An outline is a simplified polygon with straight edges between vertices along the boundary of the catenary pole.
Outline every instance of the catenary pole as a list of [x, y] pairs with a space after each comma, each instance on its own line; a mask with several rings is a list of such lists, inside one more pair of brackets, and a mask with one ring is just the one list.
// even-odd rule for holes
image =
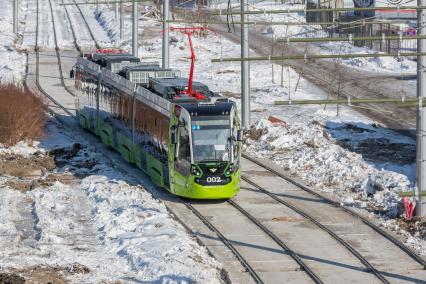
[[124, 11], [124, 7], [123, 0], [120, 0], [120, 38], [122, 42], [124, 39], [124, 16], [125, 18]]
[[[241, 109], [242, 125], [246, 130], [250, 125], [250, 90], [249, 61], [242, 61], [241, 64]], [[248, 30], [248, 26], [244, 24], [248, 19], [246, 14], [243, 13], [247, 11], [247, 6], [246, 0], [241, 0], [241, 23], [241, 58], [249, 58], [249, 47]]]
[[162, 50], [162, 67], [165, 68], [169, 68], [169, 22], [167, 22], [169, 19], [169, 0], [164, 0], [163, 3], [163, 20], [164, 20], [163, 25], [163, 29]]
[[139, 3], [133, 0], [133, 16], [132, 35], [132, 55], [136, 57], [138, 56], [138, 13], [137, 4]]
[[[416, 153], [417, 157], [416, 170], [416, 214], [417, 216], [426, 217], [426, 197], [424, 194], [426, 190], [426, 118], [424, 109], [422, 104], [425, 97], [426, 87], [426, 57], [420, 55], [417, 59], [417, 95], [418, 99], [417, 122], [417, 134]], [[417, 10], [418, 22], [418, 36], [426, 35], [426, 29], [423, 24], [426, 24], [426, 10]], [[417, 39], [418, 53], [426, 51], [426, 39]], [[417, 2], [418, 6], [426, 4], [426, 0], [418, 0]]]
[[13, 33], [17, 34], [18, 30], [18, 0], [14, 0], [13, 3]]

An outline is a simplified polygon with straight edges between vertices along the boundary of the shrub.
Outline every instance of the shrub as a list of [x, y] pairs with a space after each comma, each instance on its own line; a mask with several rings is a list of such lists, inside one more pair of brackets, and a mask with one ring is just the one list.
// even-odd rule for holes
[[0, 143], [6, 146], [13, 145], [22, 140], [27, 140], [31, 141], [42, 137], [46, 120], [46, 107], [41, 98], [33, 93], [29, 90], [21, 87], [10, 84], [5, 85], [0, 85]]

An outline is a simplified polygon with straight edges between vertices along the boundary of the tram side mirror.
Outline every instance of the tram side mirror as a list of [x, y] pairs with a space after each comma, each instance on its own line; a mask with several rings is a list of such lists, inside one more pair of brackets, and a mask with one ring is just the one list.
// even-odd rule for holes
[[71, 69], [70, 74], [69, 78], [70, 76], [70, 78], [74, 78], [74, 69]]
[[238, 142], [242, 142], [243, 140], [243, 130], [239, 129], [237, 132], [237, 140]]
[[176, 145], [178, 141], [178, 134], [177, 129], [178, 128], [174, 127], [173, 126], [171, 136], [172, 144]]

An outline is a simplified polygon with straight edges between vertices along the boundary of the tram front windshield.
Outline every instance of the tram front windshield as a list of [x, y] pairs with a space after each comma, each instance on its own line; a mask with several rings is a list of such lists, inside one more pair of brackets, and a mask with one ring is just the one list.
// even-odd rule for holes
[[191, 125], [192, 132], [193, 154], [195, 162], [230, 161], [230, 124], [229, 117], [192, 117], [192, 127]]

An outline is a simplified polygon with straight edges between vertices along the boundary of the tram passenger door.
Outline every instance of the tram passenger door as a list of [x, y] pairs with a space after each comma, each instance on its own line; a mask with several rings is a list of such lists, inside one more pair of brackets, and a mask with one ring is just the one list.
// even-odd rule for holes
[[190, 171], [191, 161], [189, 129], [187, 123], [181, 122], [178, 128], [178, 136], [176, 156], [176, 160], [174, 164], [175, 166], [175, 170], [177, 173], [174, 178], [175, 187], [176, 185], [180, 189], [187, 187], [188, 178]]

